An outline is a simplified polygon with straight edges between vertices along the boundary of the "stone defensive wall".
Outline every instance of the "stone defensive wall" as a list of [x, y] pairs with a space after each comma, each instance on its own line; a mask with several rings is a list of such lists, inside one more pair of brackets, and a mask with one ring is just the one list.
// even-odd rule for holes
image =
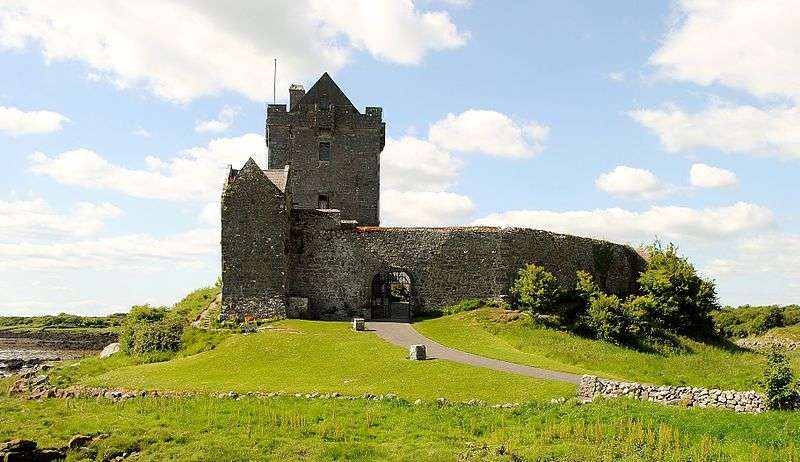
[[490, 298], [507, 296], [520, 268], [529, 263], [541, 265], [554, 274], [564, 290], [575, 288], [577, 270], [591, 271], [600, 286], [609, 293], [626, 295], [636, 291], [638, 274], [644, 269], [645, 261], [631, 247], [597, 240], [530, 229], [482, 227], [417, 228], [359, 227], [353, 222], [341, 221], [339, 211], [294, 210], [288, 247], [289, 259], [288, 296], [307, 298], [307, 317], [327, 319], [346, 319], [352, 316], [370, 316], [372, 279], [384, 271], [402, 271], [410, 275], [412, 304], [418, 312], [453, 304], [467, 298]]
[[740, 412], [760, 413], [766, 410], [765, 399], [759, 394], [754, 391], [738, 392], [740, 391], [685, 387], [661, 386], [646, 384], [622, 382], [585, 375], [582, 379], [578, 391], [578, 397], [585, 400], [591, 400], [597, 397], [607, 398], [626, 397], [638, 400], [687, 407], [728, 409]]

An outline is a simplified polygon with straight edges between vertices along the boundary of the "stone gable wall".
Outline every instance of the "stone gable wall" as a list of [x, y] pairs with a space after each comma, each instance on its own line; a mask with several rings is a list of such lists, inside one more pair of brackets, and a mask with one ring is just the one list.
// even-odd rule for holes
[[381, 271], [398, 270], [408, 272], [412, 281], [411, 299], [418, 312], [456, 303], [466, 298], [485, 298], [506, 296], [521, 266], [530, 263], [541, 264], [554, 274], [564, 289], [574, 288], [577, 270], [590, 270], [606, 291], [623, 295], [635, 292], [638, 273], [645, 267], [642, 258], [628, 247], [595, 240], [528, 229], [510, 228], [506, 229], [474, 227], [454, 228], [382, 228], [362, 227], [343, 230], [336, 212], [306, 211], [295, 210], [292, 214], [292, 230], [289, 246], [289, 296], [308, 298], [308, 316], [313, 317], [343, 319], [353, 316], [370, 317], [372, 278]]
[[638, 400], [686, 407], [730, 409], [739, 412], [759, 413], [766, 410], [765, 398], [754, 391], [738, 392], [740, 391], [685, 387], [661, 386], [617, 381], [586, 375], [582, 378], [578, 391], [578, 397], [589, 401], [597, 397], [607, 398], [626, 397]]
[[288, 234], [288, 211], [285, 197], [266, 177], [259, 168], [243, 168], [237, 177], [229, 179], [222, 196], [222, 255], [223, 299], [222, 318], [241, 318], [248, 317], [261, 318], [282, 317], [286, 315], [286, 278], [287, 258], [284, 245]]

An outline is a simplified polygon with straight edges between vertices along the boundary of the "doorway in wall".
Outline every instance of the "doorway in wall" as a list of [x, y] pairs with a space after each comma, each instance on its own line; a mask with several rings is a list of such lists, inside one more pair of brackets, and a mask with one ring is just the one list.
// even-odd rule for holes
[[372, 285], [372, 310], [371, 314], [373, 319], [379, 319], [401, 321], [409, 322], [411, 318], [412, 298], [412, 280], [409, 274], [403, 271], [387, 271], [376, 274], [373, 278]]

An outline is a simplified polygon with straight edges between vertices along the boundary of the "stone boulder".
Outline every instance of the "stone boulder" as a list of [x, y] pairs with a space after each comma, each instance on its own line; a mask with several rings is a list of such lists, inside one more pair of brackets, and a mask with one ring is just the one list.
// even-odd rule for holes
[[102, 350], [100, 354], [100, 358], [107, 358], [114, 354], [119, 352], [120, 350], [120, 344], [117, 342], [108, 345]]

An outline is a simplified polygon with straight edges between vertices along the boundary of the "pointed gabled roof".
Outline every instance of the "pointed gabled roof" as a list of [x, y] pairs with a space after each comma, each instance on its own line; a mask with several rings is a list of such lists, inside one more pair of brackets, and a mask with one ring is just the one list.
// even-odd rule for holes
[[262, 170], [251, 157], [240, 170], [230, 168], [228, 182], [237, 178], [248, 178], [252, 180], [257, 177], [260, 180], [264, 176], [271, 185], [278, 189], [281, 193], [285, 193], [288, 181], [289, 169], [288, 165], [282, 169], [272, 169]]
[[308, 91], [298, 103], [310, 105], [317, 104], [323, 101], [338, 106], [349, 106], [355, 109], [355, 107], [349, 99], [329, 75], [326, 71], [313, 86]]

